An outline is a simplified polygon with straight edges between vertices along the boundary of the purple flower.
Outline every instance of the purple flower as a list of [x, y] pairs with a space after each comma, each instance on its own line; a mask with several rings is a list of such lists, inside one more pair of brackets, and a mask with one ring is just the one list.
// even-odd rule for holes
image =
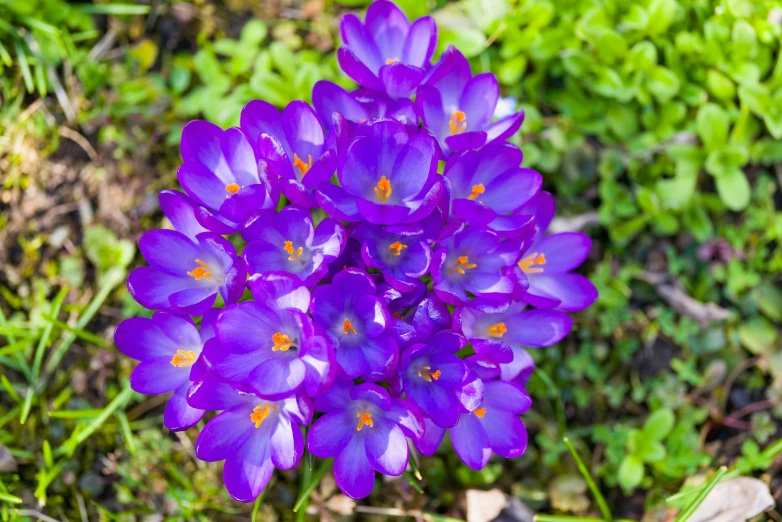
[[359, 89], [349, 93], [342, 87], [329, 81], [321, 80], [314, 85], [312, 94], [313, 104], [323, 124], [328, 128], [332, 125], [334, 112], [338, 112], [348, 121], [358, 124], [380, 117], [387, 117], [398, 121], [404, 125], [417, 125], [418, 120], [413, 103], [408, 98], [392, 99], [380, 93], [366, 89]]
[[499, 98], [499, 85], [495, 76], [489, 72], [472, 76], [469, 64], [464, 56], [456, 49], [449, 46], [425, 83], [418, 88], [416, 95], [416, 106], [426, 128], [436, 137], [443, 152], [447, 155], [452, 152], [479, 148], [488, 143], [495, 141], [503, 141], [519, 130], [523, 119], [523, 112], [518, 112], [495, 121], [491, 121]]
[[275, 401], [264, 399], [252, 394], [235, 390], [225, 383], [215, 380], [211, 380], [195, 384], [188, 399], [194, 404], [224, 411], [209, 421], [201, 431], [195, 445], [196, 454], [199, 459], [209, 462], [224, 460], [223, 479], [230, 496], [241, 503], [255, 500], [268, 483], [274, 468], [291, 469], [298, 465], [304, 449], [304, 440], [300, 426], [308, 424], [312, 417], [312, 403], [306, 396], [299, 394]]
[[208, 233], [198, 234], [194, 240], [179, 232], [171, 230], [154, 230], [143, 234], [139, 240], [139, 247], [145, 259], [151, 266], [139, 267], [132, 271], [128, 279], [128, 288], [132, 296], [141, 304], [149, 309], [179, 311], [192, 315], [201, 315], [213, 305], [218, 291], [226, 303], [236, 302], [243, 292], [246, 279], [246, 269], [244, 264], [236, 255], [233, 246], [219, 235]]
[[275, 182], [259, 170], [257, 159], [250, 142], [240, 129], [232, 128], [224, 131], [212, 123], [196, 120], [188, 123], [182, 131], [181, 152], [184, 162], [177, 172], [178, 179], [186, 193], [200, 205], [195, 217], [201, 225], [217, 233], [226, 234], [235, 231], [255, 211], [274, 208], [277, 198], [269, 195], [275, 193]]
[[290, 206], [279, 212], [264, 212], [249, 222], [242, 235], [245, 239], [250, 240], [244, 252], [244, 257], [251, 274], [282, 271], [294, 274], [302, 279], [307, 286], [313, 286], [319, 282], [328, 271], [328, 263], [338, 257], [344, 248], [347, 237], [344, 228], [335, 220], [328, 218], [321, 221], [317, 228], [313, 227], [312, 217], [308, 211]]
[[392, 98], [401, 98], [408, 97], [424, 78], [436, 46], [437, 30], [434, 20], [428, 16], [420, 18], [411, 24], [403, 12], [393, 3], [383, 0], [379, 0], [369, 5], [364, 25], [354, 14], [348, 14], [343, 17], [341, 24], [341, 31], [344, 44], [339, 50], [338, 57], [340, 65], [346, 74], [362, 86], [372, 90], [384, 92]]
[[415, 407], [407, 401], [390, 397], [387, 391], [374, 384], [367, 383], [356, 386], [344, 381], [337, 381], [326, 394], [316, 398], [315, 409], [328, 412], [315, 422], [308, 433], [307, 446], [310, 452], [317, 457], [326, 458], [334, 457], [334, 475], [337, 485], [348, 496], [355, 499], [367, 497], [373, 489], [375, 471], [392, 476], [400, 476], [407, 466], [409, 453], [406, 436], [417, 442], [423, 434], [423, 421]]
[[[480, 406], [469, 413], [462, 413], [456, 426], [450, 428], [450, 435], [453, 446], [460, 458], [472, 469], [480, 470], [487, 464], [493, 452], [505, 458], [515, 458], [523, 454], [526, 448], [528, 439], [526, 429], [518, 415], [527, 411], [531, 405], [530, 396], [520, 387], [512, 383], [501, 381], [484, 382], [484, 398]], [[432, 455], [440, 444], [446, 429], [437, 426], [432, 420], [427, 419], [425, 435], [416, 446], [423, 455]]]
[[362, 224], [354, 232], [351, 236], [362, 241], [361, 254], [364, 261], [369, 268], [379, 269], [387, 283], [401, 292], [408, 292], [423, 284], [418, 280], [428, 272], [431, 258], [431, 250], [424, 229], [420, 224], [404, 225], [395, 225], [384, 227], [378, 225]]
[[502, 237], [517, 235], [530, 222], [529, 215], [512, 214], [538, 193], [542, 184], [542, 176], [532, 169], [519, 167], [523, 156], [518, 147], [505, 143], [495, 143], [476, 151], [467, 151], [451, 157], [447, 163], [444, 174], [449, 183], [452, 212], [452, 216], [472, 222], [485, 221], [488, 227], [496, 232]]
[[196, 216], [200, 213], [201, 207], [184, 193], [178, 191], [168, 190], [163, 190], [159, 195], [159, 202], [163, 212], [175, 229], [194, 241], [198, 235], [209, 231], [201, 225]]
[[200, 332], [190, 318], [163, 312], [156, 312], [152, 318], [134, 317], [121, 322], [115, 330], [114, 337], [118, 350], [127, 356], [142, 362], [134, 369], [130, 380], [131, 386], [135, 391], [145, 394], [157, 394], [173, 392], [167, 403], [164, 413], [164, 424], [170, 429], [176, 431], [185, 430], [196, 424], [202, 418], [203, 410], [188, 405], [186, 398], [191, 382], [201, 377], [207, 371], [201, 355], [204, 344], [214, 336], [214, 327], [217, 311], [212, 309], [204, 316]]
[[486, 312], [469, 306], [463, 307], [455, 311], [453, 328], [463, 333], [478, 354], [490, 356], [499, 363], [510, 363], [514, 358], [514, 348], [532, 347], [536, 348], [550, 346], [562, 340], [572, 330], [572, 319], [565, 313], [552, 310], [525, 310], [526, 304], [519, 302], [511, 304], [507, 310], [497, 313]]
[[309, 396], [316, 396], [329, 386], [334, 376], [334, 350], [328, 338], [319, 331], [308, 316], [296, 308], [276, 309], [257, 302], [243, 302], [225, 308], [218, 318], [216, 342], [210, 342], [205, 349], [205, 358], [220, 377], [234, 383], [247, 383], [253, 391], [262, 397], [274, 400], [286, 397], [303, 388]]
[[542, 192], [516, 213], [521, 214], [532, 214], [539, 228], [535, 240], [524, 252], [518, 264], [529, 280], [529, 288], [523, 299], [528, 303], [539, 308], [554, 308], [567, 312], [581, 311], [591, 305], [598, 297], [597, 289], [585, 276], [570, 272], [583, 263], [591, 250], [591, 239], [583, 233], [567, 232], [545, 236], [544, 234], [554, 214], [554, 200], [548, 192]]
[[388, 377], [396, 368], [398, 360], [398, 346], [390, 331], [386, 331], [390, 321], [389, 314], [381, 299], [376, 296], [377, 290], [375, 283], [365, 272], [355, 269], [345, 269], [334, 276], [331, 284], [318, 286], [313, 290], [312, 312], [315, 322], [329, 333], [336, 342], [336, 361], [342, 373], [352, 379], [360, 376], [368, 380], [375, 381]]
[[500, 240], [495, 233], [485, 228], [467, 227], [439, 241], [433, 256], [431, 271], [435, 292], [445, 303], [453, 305], [467, 304], [470, 300], [470, 296], [480, 297], [497, 305], [506, 304], [520, 296], [524, 288], [523, 274], [519, 280], [516, 264], [519, 257], [520, 241], [513, 239]]
[[436, 164], [434, 144], [430, 137], [421, 134], [410, 136], [404, 126], [394, 120], [380, 119], [358, 127], [359, 135], [352, 141], [338, 170], [340, 186], [323, 183], [318, 190], [318, 200], [323, 209], [331, 216], [341, 221], [354, 221], [365, 220], [374, 224], [386, 224], [409, 223], [422, 220], [430, 214], [439, 200], [442, 186], [435, 171]]
[[464, 361], [454, 354], [465, 346], [465, 339], [456, 333], [448, 331], [440, 331], [423, 344], [414, 344], [401, 353], [399, 371], [403, 388], [407, 398], [414, 401], [439, 427], [452, 427], [458, 422], [461, 408], [471, 412], [483, 401], [483, 384], [480, 379], [471, 378], [470, 372]]

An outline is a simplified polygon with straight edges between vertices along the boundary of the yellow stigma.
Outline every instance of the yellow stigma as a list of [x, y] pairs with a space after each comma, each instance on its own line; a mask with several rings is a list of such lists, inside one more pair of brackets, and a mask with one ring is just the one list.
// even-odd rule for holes
[[206, 278], [210, 279], [213, 275], [208, 271], [212, 269], [206, 264], [206, 263], [199, 259], [194, 260], [199, 266], [192, 270], [187, 272], [187, 275], [194, 277], [196, 281], [200, 280], [202, 278]]
[[543, 268], [536, 267], [536, 265], [546, 265], [546, 259], [543, 253], [534, 253], [530, 255], [523, 258], [518, 264], [521, 269], [526, 273], [538, 273], [543, 272]]
[[241, 187], [236, 183], [232, 183], [228, 185], [226, 185], [225, 189], [228, 193], [232, 195], [237, 193], [240, 189]]
[[422, 366], [419, 370], [417, 375], [427, 382], [435, 381], [439, 379], [441, 375], [441, 371], [439, 370], [432, 372], [430, 366]]
[[501, 338], [508, 331], [506, 326], [504, 322], [500, 322], [490, 326], [487, 330], [487, 334], [492, 337]]
[[346, 334], [350, 333], [357, 334], [357, 332], [352, 324], [349, 319], [345, 318], [343, 325], [343, 333]]
[[464, 112], [457, 110], [452, 113], [449, 123], [450, 134], [455, 135], [463, 133], [467, 129], [466, 115]]
[[274, 344], [272, 350], [275, 351], [287, 351], [292, 347], [293, 343], [288, 336], [280, 332], [278, 332], [272, 335], [272, 340]]
[[469, 200], [474, 200], [479, 196], [485, 192], [485, 188], [483, 184], [477, 184], [472, 186], [471, 194], [468, 197]]
[[392, 192], [391, 182], [385, 177], [387, 176], [382, 176], [374, 190], [377, 198], [380, 202], [384, 202], [388, 200]]
[[373, 427], [373, 423], [371, 414], [365, 411], [358, 411], [356, 417], [359, 419], [356, 430], [361, 431], [364, 426]]
[[486, 408], [484, 407], [480, 408], [476, 408], [473, 412], [477, 417], [482, 418], [483, 418], [486, 412]]
[[455, 270], [460, 274], [465, 274], [465, 271], [469, 269], [473, 269], [477, 267], [477, 264], [473, 263], [469, 263], [469, 259], [468, 256], [460, 256], [457, 258], [457, 262], [455, 266]]
[[259, 428], [262, 423], [268, 416], [271, 413], [272, 409], [276, 410], [276, 406], [272, 406], [268, 404], [265, 404], [256, 406], [250, 416], [250, 420], [254, 423], [256, 428]]
[[397, 63], [401, 60], [398, 58], [391, 58], [386, 60], [386, 65], [389, 65], [395, 63]]
[[403, 249], [407, 248], [407, 245], [405, 245], [398, 241], [397, 241], [389, 245], [388, 249], [391, 253], [392, 255], [396, 256], [400, 256]]
[[313, 161], [311, 155], [308, 155], [308, 160], [306, 163], [300, 159], [298, 155], [294, 152], [294, 160], [293, 162], [295, 167], [298, 168], [302, 176], [306, 175], [312, 166]]
[[193, 351], [177, 350], [177, 352], [172, 358], [170, 362], [172, 366], [179, 367], [188, 367], [195, 363], [198, 357]]
[[299, 247], [296, 249], [294, 249], [292, 241], [285, 241], [283, 248], [284, 251], [290, 254], [288, 258], [289, 261], [298, 261], [301, 257], [303, 253], [303, 247]]

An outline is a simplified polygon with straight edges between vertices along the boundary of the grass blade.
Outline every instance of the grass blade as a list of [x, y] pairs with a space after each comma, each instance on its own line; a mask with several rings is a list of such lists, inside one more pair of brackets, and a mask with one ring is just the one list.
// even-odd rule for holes
[[588, 469], [581, 459], [568, 437], [564, 437], [563, 439], [575, 461], [579, 470], [587, 483], [588, 486], [593, 495], [598, 506], [605, 520], [609, 522], [612, 520], [612, 515], [606, 501], [593, 479]]
[[119, 4], [81, 4], [75, 7], [80, 11], [88, 14], [111, 15], [117, 16], [122, 15], [143, 15], [149, 13], [150, 10], [150, 6], [141, 5]]
[[257, 498], [254, 503], [252, 512], [251, 517], [251, 522], [257, 522], [257, 518], [259, 510], [263, 500], [266, 491], [264, 488], [261, 492]]
[[682, 510], [676, 518], [674, 522], [685, 522], [697, 509], [709, 494], [720, 481], [727, 472], [727, 468], [723, 465], [706, 485], [687, 507]]
[[27, 55], [21, 43], [18, 38], [15, 38], [14, 47], [22, 74], [27, 92], [33, 92], [34, 88], [33, 76], [27, 59]]
[[13, 504], [20, 504], [23, 502], [22, 499], [16, 496], [6, 493], [4, 493], [0, 492], [0, 502], [5, 502]]
[[325, 475], [332, 467], [332, 460], [328, 459], [323, 461], [320, 466], [307, 483], [302, 490], [294, 506], [293, 511], [297, 512], [302, 506], [306, 504], [312, 492], [318, 486]]
[[127, 387], [113, 399], [100, 415], [82, 430], [76, 432], [61, 446], [57, 449], [56, 454], [62, 454], [71, 455], [78, 445], [86, 440], [120, 407], [124, 405], [134, 392], [130, 387]]

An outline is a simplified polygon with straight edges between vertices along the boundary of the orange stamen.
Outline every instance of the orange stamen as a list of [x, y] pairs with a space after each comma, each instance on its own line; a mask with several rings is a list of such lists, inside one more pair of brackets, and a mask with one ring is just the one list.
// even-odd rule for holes
[[482, 418], [483, 418], [486, 412], [486, 408], [484, 407], [480, 408], [476, 408], [473, 412], [477, 417]]
[[388, 200], [392, 192], [391, 182], [385, 177], [387, 176], [382, 176], [380, 180], [374, 190], [377, 198], [380, 202], [384, 202]]
[[469, 200], [474, 200], [479, 196], [485, 192], [485, 188], [483, 184], [478, 184], [472, 186], [471, 194], [468, 197]]
[[395, 63], [397, 63], [401, 60], [398, 58], [391, 58], [386, 60], [386, 65], [389, 65]]
[[283, 248], [284, 251], [290, 254], [289, 261], [298, 261], [301, 257], [303, 253], [303, 247], [299, 247], [296, 249], [294, 249], [292, 241], [285, 241]]
[[364, 426], [373, 427], [373, 422], [371, 414], [365, 411], [358, 411], [356, 417], [359, 419], [356, 430], [361, 431]]
[[455, 135], [463, 133], [467, 129], [466, 115], [464, 112], [457, 110], [452, 113], [449, 123], [450, 134]]
[[199, 266], [193, 270], [187, 272], [187, 275], [194, 277], [196, 281], [200, 280], [202, 278], [206, 278], [210, 279], [213, 275], [209, 272], [210, 268], [206, 263], [199, 259], [194, 260]]
[[504, 322], [500, 322], [490, 326], [487, 330], [487, 334], [492, 337], [501, 338], [508, 331], [506, 326]]
[[294, 154], [294, 160], [293, 162], [295, 167], [298, 168], [302, 176], [306, 175], [312, 166], [313, 160], [311, 155], [308, 155], [308, 160], [306, 163], [302, 160], [299, 157], [295, 152]]
[[534, 266], [539, 265], [546, 265], [546, 259], [544, 254], [534, 253], [530, 255], [523, 258], [518, 264], [521, 269], [526, 273], [538, 273], [543, 272], [543, 268], [538, 268]]
[[441, 370], [437, 370], [432, 372], [430, 366], [422, 366], [418, 373], [419, 377], [423, 379], [428, 382], [435, 380], [435, 381], [439, 379], [441, 375]]
[[350, 333], [357, 334], [357, 332], [353, 326], [349, 319], [345, 318], [343, 325], [343, 333], [346, 334]]
[[177, 350], [177, 353], [173, 357], [170, 362], [172, 366], [179, 367], [188, 367], [195, 363], [198, 357], [193, 351]]
[[278, 333], [273, 334], [272, 339], [274, 345], [272, 349], [274, 351], [287, 351], [292, 347], [293, 343], [288, 336], [280, 332], [276, 332]]
[[405, 245], [398, 241], [395, 242], [388, 246], [388, 248], [392, 255], [396, 256], [400, 256], [403, 249], [407, 248], [407, 245]]
[[262, 423], [268, 416], [271, 413], [272, 409], [277, 410], [276, 406], [272, 406], [267, 404], [256, 406], [250, 416], [250, 420], [254, 423], [256, 428], [259, 428]]
[[235, 194], [239, 191], [241, 187], [236, 183], [232, 183], [228, 185], [226, 185], [225, 190], [230, 194]]
[[464, 275], [466, 270], [476, 268], [477, 264], [473, 263], [469, 263], [469, 259], [468, 256], [459, 256], [457, 259], [457, 263], [455, 266], [455, 270], [460, 274]]

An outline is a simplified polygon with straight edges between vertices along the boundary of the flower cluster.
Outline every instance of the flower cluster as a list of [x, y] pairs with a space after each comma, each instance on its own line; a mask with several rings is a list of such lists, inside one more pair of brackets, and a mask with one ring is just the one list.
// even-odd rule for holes
[[242, 110], [240, 127], [225, 130], [205, 121], [192, 121], [183, 130], [178, 178], [184, 191], [162, 191], [159, 201], [174, 230], [153, 230], [140, 237], [140, 249], [148, 265], [131, 272], [127, 287], [138, 302], [156, 313], [150, 318], [131, 318], [118, 325], [114, 339], [120, 351], [141, 362], [130, 376], [133, 390], [149, 394], [172, 392], [163, 419], [171, 430], [186, 430], [199, 422], [206, 410], [222, 411], [203, 426], [196, 444], [196, 456], [205, 461], [225, 460], [224, 481], [231, 496], [240, 501], [253, 501], [266, 486], [274, 469], [296, 468], [306, 448], [314, 457], [333, 458], [336, 484], [351, 498], [365, 498], [373, 488], [375, 472], [398, 477], [408, 465], [408, 438], [426, 456], [435, 452], [448, 429], [454, 449], [468, 466], [480, 470], [494, 453], [507, 458], [522, 455], [528, 442], [520, 415], [532, 404], [524, 386], [534, 366], [527, 349], [555, 344], [572, 330], [568, 312], [581, 310], [596, 300], [596, 289], [585, 277], [572, 272], [588, 255], [591, 240], [580, 233], [544, 234], [554, 214], [554, 198], [541, 190], [541, 175], [521, 165], [522, 151], [505, 140], [520, 128], [522, 113], [495, 118], [500, 89], [494, 75], [472, 73], [465, 56], [450, 47], [433, 66], [437, 27], [429, 16], [411, 23], [393, 3], [381, 0], [370, 5], [364, 22], [352, 14], [343, 17], [339, 64], [362, 87], [351, 92], [329, 82], [318, 82], [313, 91], [314, 107], [296, 100], [280, 111], [264, 101], [252, 101]]

